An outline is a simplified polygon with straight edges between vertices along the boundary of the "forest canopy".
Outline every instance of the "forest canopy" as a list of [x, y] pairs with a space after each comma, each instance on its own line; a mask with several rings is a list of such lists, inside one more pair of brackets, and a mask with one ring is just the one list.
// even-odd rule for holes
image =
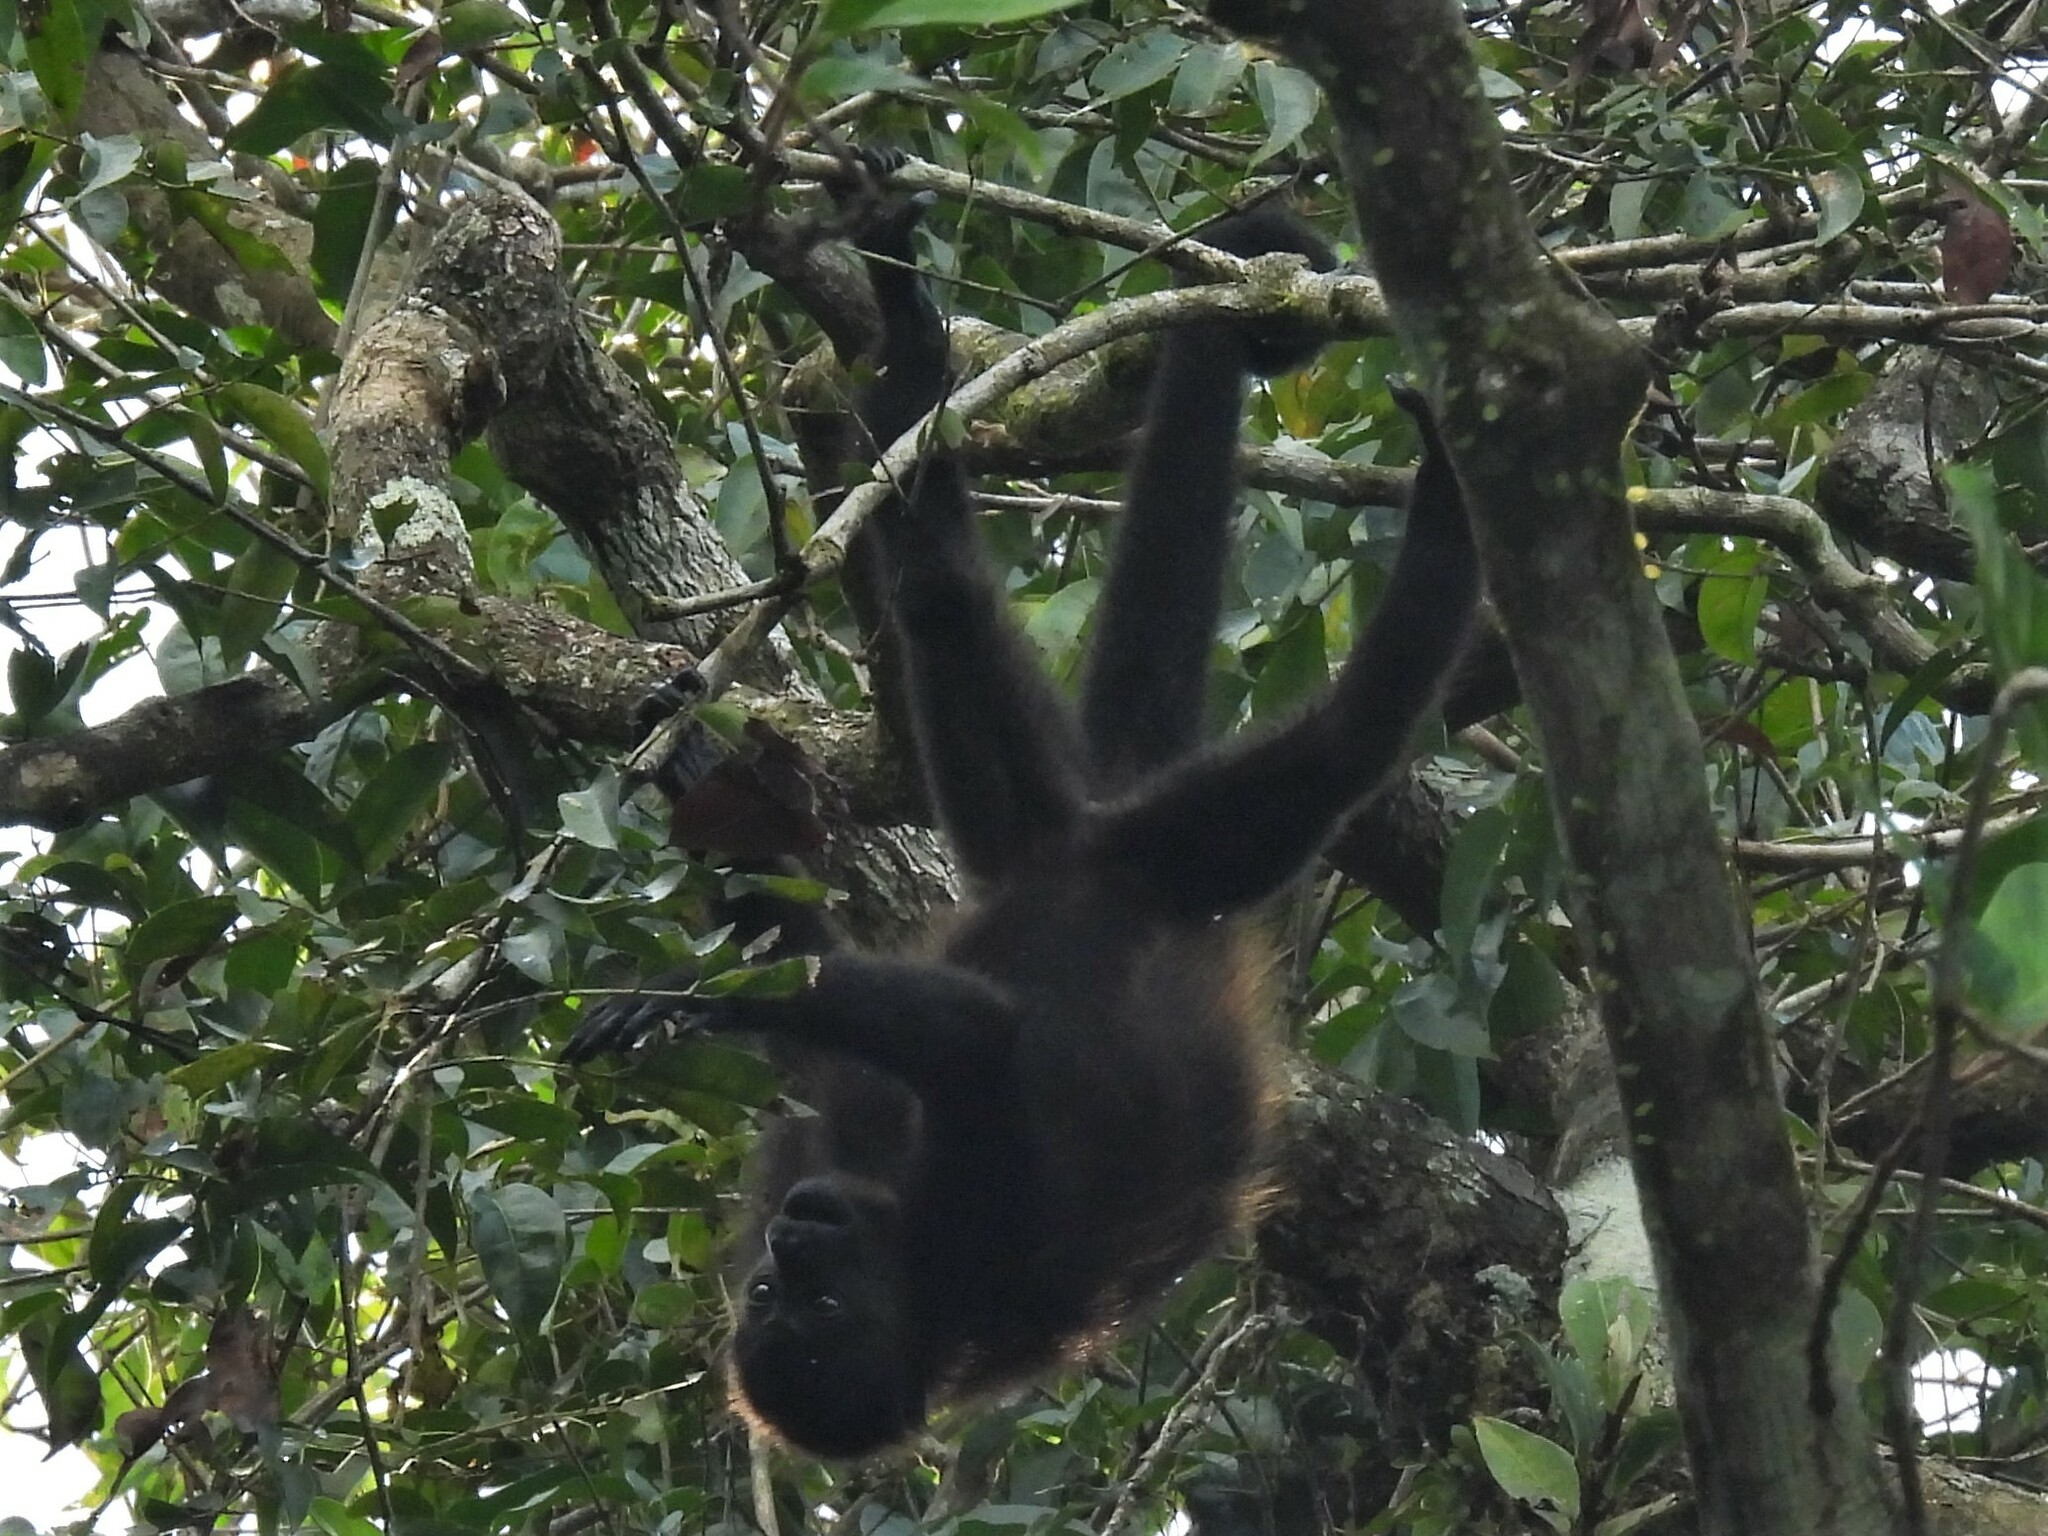
[[[0, 12], [0, 647], [0, 1146], [20, 1167], [0, 1208], [0, 1427], [92, 1458], [102, 1527], [410, 1534], [659, 1530], [1381, 1532], [1875, 1531], [1880, 1488], [1903, 1531], [2048, 1525], [2048, 818], [2048, 305], [2041, 274], [2048, 54], [2031, 4], [1225, 0], [452, 0], [25, 0]], [[1216, 736], [1287, 720], [1326, 683], [1387, 584], [1419, 443], [1388, 382], [1412, 378], [1438, 405], [1480, 537], [1491, 608], [1410, 768], [1265, 917], [1289, 1068], [1272, 1195], [1248, 1234], [1100, 1357], [1016, 1401], [939, 1420], [912, 1456], [834, 1467], [752, 1444], [722, 1385], [728, 1301], [717, 1261], [776, 1072], [746, 1043], [699, 1037], [625, 1062], [565, 1068], [557, 1056], [592, 999], [685, 964], [713, 985], [786, 991], [807, 974], [792, 938], [822, 916], [863, 946], [912, 944], [957, 892], [910, 761], [885, 607], [864, 584], [860, 526], [886, 491], [845, 407], [874, 364], [875, 302], [828, 185], [869, 145], [899, 150], [959, 379], [934, 428], [963, 459], [1013, 614], [1055, 678], [1073, 683], [1160, 332], [1203, 314], [1283, 314], [1328, 340], [1313, 366], [1254, 391], [1238, 456], [1245, 487], [1208, 710]], [[1298, 209], [1346, 258], [1328, 275], [1211, 250], [1203, 226], [1262, 198]], [[701, 705], [648, 709], [651, 691], [693, 673]]]

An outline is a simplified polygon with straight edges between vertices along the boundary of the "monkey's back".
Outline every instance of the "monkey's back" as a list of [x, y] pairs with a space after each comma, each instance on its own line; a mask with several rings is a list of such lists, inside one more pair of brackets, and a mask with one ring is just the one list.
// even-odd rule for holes
[[964, 1281], [989, 1304], [952, 1385], [964, 1396], [991, 1390], [1090, 1348], [1150, 1304], [1239, 1225], [1262, 1176], [1274, 1094], [1267, 949], [1243, 922], [1174, 923], [1149, 915], [1133, 891], [1065, 869], [1006, 888], [992, 905], [969, 914], [945, 945], [946, 959], [998, 981], [1016, 1000], [1022, 1014], [1009, 1072], [1016, 1091], [1014, 1137], [1018, 1167], [997, 1188], [939, 1193], [941, 1205], [987, 1204], [969, 1217], [995, 1262]]

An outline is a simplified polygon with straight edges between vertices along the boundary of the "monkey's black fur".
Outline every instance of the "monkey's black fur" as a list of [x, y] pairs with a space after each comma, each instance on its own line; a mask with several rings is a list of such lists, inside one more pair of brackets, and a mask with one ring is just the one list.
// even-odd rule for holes
[[[879, 520], [922, 760], [934, 805], [973, 897], [928, 956], [827, 955], [808, 989], [785, 999], [626, 999], [594, 1009], [565, 1054], [573, 1060], [632, 1044], [663, 1020], [764, 1033], [796, 1071], [792, 1092], [815, 1112], [770, 1128], [756, 1153], [752, 1213], [731, 1260], [742, 1309], [729, 1363], [738, 1408], [786, 1440], [822, 1456], [859, 1456], [914, 1434], [932, 1404], [997, 1393], [1088, 1349], [1161, 1292], [1237, 1222], [1257, 1172], [1268, 1108], [1267, 1055], [1255, 947], [1228, 921], [1296, 877], [1343, 818], [1394, 768], [1459, 646], [1476, 599], [1477, 575], [1458, 489], [1427, 412], [1409, 399], [1427, 445], [1402, 549], [1383, 602], [1329, 692], [1285, 729], [1205, 749], [1196, 743], [1235, 501], [1233, 462], [1248, 377], [1305, 362], [1313, 342], [1286, 327], [1203, 321], [1167, 338], [1101, 601], [1078, 712], [1044, 678], [983, 559], [962, 467], [936, 445]], [[898, 200], [863, 235], [885, 331], [859, 415], [877, 448], [889, 445], [943, 396], [948, 357], [944, 324], [911, 260], [917, 203]], [[1240, 253], [1291, 249], [1330, 265], [1327, 251], [1287, 216], [1261, 211], [1210, 227], [1203, 238]]]

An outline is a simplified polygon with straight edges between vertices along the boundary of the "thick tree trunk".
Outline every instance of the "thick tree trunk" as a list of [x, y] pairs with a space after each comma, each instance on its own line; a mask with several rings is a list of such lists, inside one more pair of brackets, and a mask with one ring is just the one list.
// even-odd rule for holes
[[1631, 344], [1607, 315], [1565, 293], [1530, 234], [1510, 189], [1495, 114], [1477, 80], [1459, 9], [1443, 0], [1236, 2], [1216, 6], [1220, 20], [1274, 40], [1321, 79], [1338, 117], [1348, 175], [1397, 331], [1430, 381], [1480, 538], [1487, 577], [1545, 753], [1546, 775], [1574, 877], [1569, 900], [1599, 995], [1632, 1133], [1632, 1157], [1663, 1284], [1680, 1404], [1705, 1530], [1736, 1536], [1870, 1536], [1888, 1524], [1868, 1428], [1838, 1368], [1806, 1358], [1817, 1298], [1816, 1250], [1773, 1082], [1766, 1029], [1747, 940], [1706, 800], [1700, 746], [1649, 586], [1642, 577], [1616, 469], [1619, 443], [1640, 405], [1647, 375]]

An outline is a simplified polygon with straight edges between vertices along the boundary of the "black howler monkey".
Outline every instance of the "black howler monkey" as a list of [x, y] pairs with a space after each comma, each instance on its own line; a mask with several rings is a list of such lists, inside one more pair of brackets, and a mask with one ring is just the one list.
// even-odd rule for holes
[[[573, 1061], [634, 1043], [660, 1022], [763, 1033], [795, 1067], [794, 1093], [815, 1111], [766, 1130], [755, 1156], [753, 1210], [731, 1258], [740, 1311], [728, 1368], [740, 1412], [796, 1446], [826, 1457], [862, 1456], [910, 1436], [935, 1402], [985, 1398], [1088, 1350], [1160, 1293], [1234, 1226], [1258, 1170], [1270, 1099], [1261, 956], [1244, 926], [1227, 920], [1285, 886], [1396, 765], [1461, 644], [1478, 581], [1458, 487], [1426, 410], [1407, 398], [1426, 442], [1403, 545], [1383, 601], [1330, 690], [1285, 728], [1203, 748], [1197, 738], [1236, 498], [1233, 465], [1248, 377], [1304, 363], [1314, 342], [1285, 325], [1202, 320], [1167, 336], [1097, 615], [1077, 712], [1038, 668], [983, 558], [962, 466], [936, 443], [878, 519], [929, 794], [972, 894], [928, 955], [828, 954], [803, 992], [780, 999], [627, 997], [594, 1008], [565, 1053]], [[886, 448], [946, 392], [946, 328], [912, 260], [919, 201], [895, 199], [869, 220], [862, 238], [885, 329], [858, 412], [873, 443]], [[1289, 216], [1261, 210], [1210, 226], [1202, 238], [1243, 255], [1286, 249], [1330, 266], [1328, 249]]]

